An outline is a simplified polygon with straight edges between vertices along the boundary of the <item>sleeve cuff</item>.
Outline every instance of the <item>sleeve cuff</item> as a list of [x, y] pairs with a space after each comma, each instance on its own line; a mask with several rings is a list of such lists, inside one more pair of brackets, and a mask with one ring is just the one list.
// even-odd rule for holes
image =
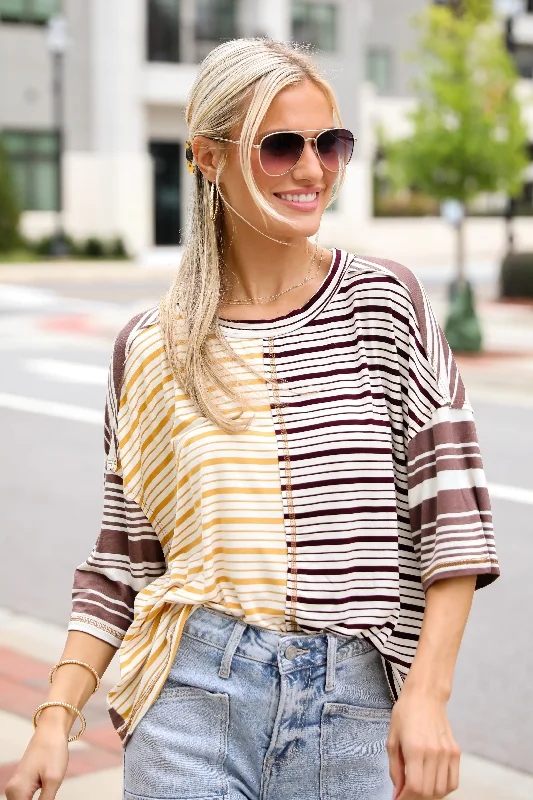
[[125, 633], [119, 629], [98, 618], [80, 614], [75, 614], [71, 616], [68, 625], [68, 631], [78, 631], [89, 634], [108, 643], [117, 648], [121, 646]]
[[422, 581], [424, 592], [437, 581], [448, 578], [470, 576], [476, 575], [476, 581], [475, 590], [480, 589], [494, 582], [500, 576], [500, 569], [497, 560], [487, 560], [481, 564], [479, 563], [470, 563], [466, 562], [460, 566], [455, 563], [449, 565], [441, 564], [436, 568], [422, 575]]

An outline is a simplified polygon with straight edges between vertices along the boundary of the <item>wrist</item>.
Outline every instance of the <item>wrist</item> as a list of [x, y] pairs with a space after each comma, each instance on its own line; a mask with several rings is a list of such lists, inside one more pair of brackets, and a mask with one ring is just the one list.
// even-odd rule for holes
[[76, 718], [76, 714], [63, 706], [50, 706], [42, 710], [37, 721], [36, 731], [45, 729], [49, 732], [53, 730], [59, 732], [67, 738], [74, 722]]
[[451, 683], [446, 680], [439, 680], [432, 676], [421, 676], [416, 673], [410, 672], [406, 678], [402, 690], [402, 694], [406, 693], [407, 696], [414, 695], [442, 702], [447, 703], [451, 695]]

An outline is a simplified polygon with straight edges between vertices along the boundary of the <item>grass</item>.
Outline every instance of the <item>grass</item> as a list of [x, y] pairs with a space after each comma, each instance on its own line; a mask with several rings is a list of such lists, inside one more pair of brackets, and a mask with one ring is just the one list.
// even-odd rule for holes
[[31, 251], [23, 249], [18, 249], [12, 251], [4, 252], [0, 252], [0, 264], [34, 263], [44, 262], [48, 263], [52, 262], [60, 264], [62, 261], [91, 262], [97, 263], [103, 261], [107, 262], [112, 261], [118, 263], [128, 263], [132, 259], [125, 257], [118, 257], [106, 256], [96, 257], [74, 254], [63, 257], [57, 257], [50, 255], [41, 255]]

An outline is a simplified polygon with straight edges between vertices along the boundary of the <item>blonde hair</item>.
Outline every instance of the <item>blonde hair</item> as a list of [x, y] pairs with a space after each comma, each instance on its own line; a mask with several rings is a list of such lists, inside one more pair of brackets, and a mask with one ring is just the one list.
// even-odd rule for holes
[[[224, 201], [214, 223], [210, 214], [210, 183], [196, 166], [188, 220], [188, 229], [181, 263], [173, 283], [160, 305], [160, 326], [168, 359], [175, 379], [205, 417], [227, 432], [238, 432], [246, 429], [252, 420], [242, 418], [251, 400], [218, 357], [222, 353], [264, 381], [268, 379], [258, 373], [231, 348], [220, 328], [218, 317], [221, 288], [220, 264], [224, 249], [223, 230]], [[322, 89], [331, 103], [336, 124], [341, 125], [339, 109], [332, 90], [302, 46], [290, 45], [264, 38], [243, 38], [225, 42], [210, 52], [201, 64], [189, 95], [185, 114], [191, 142], [196, 136], [231, 138], [235, 127], [242, 123], [239, 151], [243, 176], [252, 197], [263, 215], [279, 221], [288, 222], [262, 195], [254, 179], [251, 167], [252, 146], [260, 125], [274, 97], [284, 88], [308, 80]], [[228, 152], [223, 149], [215, 178], [217, 190]], [[335, 200], [344, 178], [343, 168], [332, 192], [330, 204]], [[220, 395], [238, 412], [224, 413]]]

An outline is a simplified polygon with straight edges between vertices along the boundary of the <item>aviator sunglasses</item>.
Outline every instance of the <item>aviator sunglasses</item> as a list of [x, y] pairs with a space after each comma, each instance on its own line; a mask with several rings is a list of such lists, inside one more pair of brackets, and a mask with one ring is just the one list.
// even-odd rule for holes
[[[322, 164], [328, 171], [337, 172], [344, 168], [351, 158], [356, 140], [350, 130], [342, 128], [323, 129], [316, 137], [306, 137], [302, 134], [312, 129], [297, 131], [282, 131], [266, 134], [259, 143], [251, 145], [259, 151], [259, 158], [262, 169], [268, 176], [280, 176], [287, 173], [295, 167], [302, 155], [307, 141], [312, 141], [317, 155]], [[232, 140], [219, 137], [209, 137], [217, 140], [239, 144], [241, 140]]]

